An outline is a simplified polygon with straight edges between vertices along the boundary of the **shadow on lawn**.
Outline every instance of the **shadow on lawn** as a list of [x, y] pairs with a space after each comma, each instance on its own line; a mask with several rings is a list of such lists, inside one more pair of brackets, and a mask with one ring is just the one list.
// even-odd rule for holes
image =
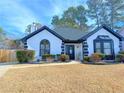
[[82, 62], [82, 64], [95, 65], [114, 65], [118, 64], [122, 64], [124, 63], [116, 62]]

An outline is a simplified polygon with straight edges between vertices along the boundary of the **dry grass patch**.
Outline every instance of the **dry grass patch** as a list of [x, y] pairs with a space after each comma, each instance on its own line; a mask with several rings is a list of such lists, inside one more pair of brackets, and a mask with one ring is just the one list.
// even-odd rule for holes
[[113, 65], [90, 65], [78, 64], [74, 64], [72, 65], [53, 66], [37, 67], [27, 68], [13, 69], [9, 70], [4, 77], [0, 78], [0, 93], [124, 93], [124, 66], [123, 64]]

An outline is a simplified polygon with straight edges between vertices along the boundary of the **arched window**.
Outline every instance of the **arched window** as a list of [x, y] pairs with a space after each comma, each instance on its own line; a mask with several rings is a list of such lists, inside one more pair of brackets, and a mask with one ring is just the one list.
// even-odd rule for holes
[[40, 56], [46, 54], [50, 54], [50, 42], [47, 40], [45, 39], [41, 41], [40, 44]]

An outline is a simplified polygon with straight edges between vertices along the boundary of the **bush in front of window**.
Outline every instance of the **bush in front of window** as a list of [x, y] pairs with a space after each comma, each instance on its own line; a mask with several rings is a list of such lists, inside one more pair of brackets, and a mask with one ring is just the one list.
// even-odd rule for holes
[[85, 63], [90, 62], [90, 57], [88, 56], [84, 56], [83, 60], [84, 62]]
[[124, 54], [124, 51], [120, 51], [119, 54]]
[[57, 55], [49, 54], [44, 54], [43, 56], [42, 54], [42, 59], [45, 61], [49, 62], [60, 61], [64, 62], [69, 60], [69, 56], [65, 54], [55, 54]]
[[65, 54], [61, 54], [60, 57], [60, 61], [64, 62], [69, 60], [69, 56]]
[[104, 58], [105, 60], [109, 60], [113, 59], [113, 55], [105, 55]]
[[48, 62], [53, 62], [55, 58], [55, 55], [51, 54], [44, 54], [43, 56], [42, 54], [42, 59]]
[[92, 54], [90, 58], [92, 62], [100, 62], [103, 58], [104, 60], [104, 57], [105, 55], [101, 53], [96, 53]]
[[60, 59], [61, 54], [56, 54], [56, 61], [59, 61]]
[[120, 51], [119, 54], [116, 55], [116, 60], [115, 58], [116, 62], [124, 62], [124, 51]]
[[17, 60], [21, 63], [30, 62], [28, 61], [33, 61], [34, 59], [35, 52], [32, 50], [17, 50], [16, 53]]

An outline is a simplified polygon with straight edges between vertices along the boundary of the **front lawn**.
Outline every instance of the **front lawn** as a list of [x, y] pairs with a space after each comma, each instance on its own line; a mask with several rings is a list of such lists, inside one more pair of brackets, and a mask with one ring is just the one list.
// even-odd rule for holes
[[124, 66], [123, 64], [109, 65], [95, 65], [77, 64], [72, 64], [72, 65], [52, 66], [44, 66], [26, 68], [22, 68], [12, 69], [7, 72], [4, 77], [0, 78], [0, 93], [124, 93]]

